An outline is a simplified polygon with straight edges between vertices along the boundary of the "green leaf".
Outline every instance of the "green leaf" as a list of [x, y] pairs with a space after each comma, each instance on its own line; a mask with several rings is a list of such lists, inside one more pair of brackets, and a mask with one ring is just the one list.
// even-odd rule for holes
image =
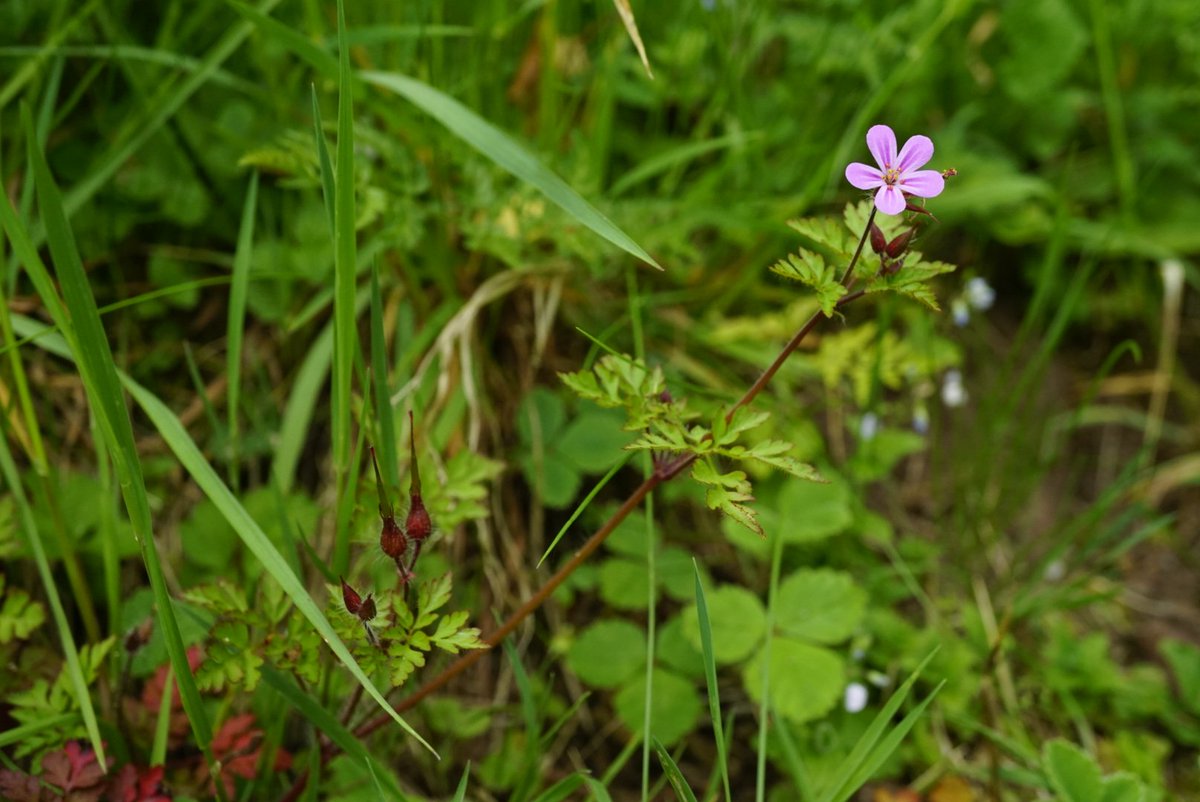
[[1050, 784], [1054, 791], [1062, 797], [1063, 802], [1094, 802], [1102, 799], [1103, 787], [1101, 772], [1093, 758], [1077, 746], [1062, 739], [1053, 739], [1044, 746], [1042, 753], [1042, 762]]
[[761, 536], [764, 534], [753, 510], [741, 503], [753, 500], [750, 483], [746, 479], [746, 474], [741, 471], [733, 471], [723, 474], [717, 472], [709, 459], [700, 459], [695, 462], [691, 472], [692, 478], [707, 486], [706, 497], [706, 504], [711, 509], [719, 510], [741, 525]]
[[791, 255], [771, 266], [771, 271], [786, 278], [797, 281], [812, 289], [817, 295], [820, 306], [826, 317], [832, 317], [838, 301], [847, 292], [846, 288], [841, 282], [837, 267], [827, 264], [820, 254], [800, 248], [797, 254]]
[[648, 571], [645, 563], [623, 558], [613, 558], [604, 561], [599, 568], [599, 590], [601, 597], [608, 605], [621, 610], [644, 610], [648, 604], [645, 590], [648, 582]]
[[[833, 709], [842, 695], [845, 684], [844, 660], [830, 650], [786, 637], [776, 636], [771, 639], [769, 671], [771, 699], [776, 710], [795, 723], [804, 723], [821, 717]], [[742, 670], [743, 684], [751, 698], [757, 702], [762, 702], [763, 650], [759, 650]]]
[[[16, 639], [24, 640], [47, 619], [44, 606], [39, 602], [32, 600], [27, 592], [19, 588], [10, 588], [3, 597], [3, 605], [0, 609], [0, 644], [6, 644]], [[4, 589], [4, 575], [0, 573], [0, 592]]]
[[809, 482], [788, 482], [781, 490], [778, 501], [778, 515], [781, 522], [780, 534], [787, 543], [802, 543], [823, 539], [839, 533], [850, 527], [854, 520], [849, 490], [842, 481], [824, 484]]
[[905, 264], [895, 273], [873, 276], [864, 288], [867, 293], [891, 291], [918, 301], [934, 311], [941, 311], [929, 282], [934, 277], [957, 269], [954, 265], [942, 262], [924, 262], [918, 252], [911, 252], [907, 255]]
[[555, 442], [554, 446], [567, 460], [584, 473], [602, 473], [624, 457], [624, 449], [634, 439], [622, 428], [620, 419], [611, 413], [598, 410], [586, 413], [575, 419]]
[[1097, 802], [1147, 802], [1147, 790], [1145, 784], [1133, 774], [1126, 772], [1119, 772], [1104, 779], [1103, 786], [1103, 793]]
[[[675, 743], [692, 731], [704, 708], [692, 681], [666, 670], [654, 669], [651, 681], [651, 734], [666, 743]], [[615, 697], [614, 704], [618, 717], [629, 731], [639, 733], [643, 730], [646, 690], [644, 678], [638, 677], [627, 684]]]
[[580, 223], [615, 245], [655, 268], [663, 268], [631, 238], [514, 140], [458, 101], [426, 84], [401, 74], [368, 71], [360, 75], [367, 82], [402, 96], [445, 125], [449, 130], [499, 166], [538, 190]]
[[615, 688], [634, 677], [645, 664], [645, 634], [642, 629], [623, 619], [606, 619], [594, 623], [582, 632], [571, 645], [567, 655], [567, 662], [572, 671], [587, 684], [600, 688]]
[[810, 245], [821, 251], [823, 256], [838, 266], [847, 265], [854, 252], [861, 229], [853, 234], [849, 234], [841, 222], [829, 217], [807, 218], [788, 221], [788, 225], [806, 239]]
[[1179, 688], [1179, 696], [1184, 706], [1194, 714], [1200, 715], [1200, 647], [1180, 640], [1166, 639], [1160, 645], [1160, 651], [1170, 666]]
[[[745, 588], [734, 585], [723, 585], [707, 593], [709, 623], [711, 630], [715, 661], [722, 665], [738, 663], [749, 657], [761, 644], [766, 632], [766, 612], [763, 604], [757, 595]], [[690, 605], [682, 612], [684, 631], [691, 643], [698, 649], [703, 646], [702, 630], [699, 621], [697, 604]]]
[[794, 444], [785, 441], [770, 440], [759, 443], [747, 449], [740, 459], [752, 459], [782, 470], [801, 480], [821, 483], [825, 482], [814, 467], [787, 455], [787, 452], [794, 450]]
[[779, 587], [776, 608], [776, 625], [788, 635], [824, 644], [834, 644], [847, 639], [859, 628], [866, 611], [867, 593], [856, 585], [849, 574], [829, 569], [800, 569], [783, 580]]

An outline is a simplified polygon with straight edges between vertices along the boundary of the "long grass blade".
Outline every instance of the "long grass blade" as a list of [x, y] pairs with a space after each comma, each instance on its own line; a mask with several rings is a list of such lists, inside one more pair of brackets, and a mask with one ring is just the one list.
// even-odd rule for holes
[[367, 71], [360, 76], [369, 83], [403, 97], [443, 124], [453, 133], [499, 166], [536, 189], [580, 223], [611, 243], [655, 268], [663, 269], [643, 248], [561, 179], [537, 160], [532, 154], [501, 130], [453, 98], [422, 82], [401, 74]]
[[[128, 513], [154, 593], [156, 614], [177, 679], [183, 704], [196, 740], [210, 766], [215, 765], [210, 746], [213, 734], [187, 659], [178, 624], [172, 608], [153, 534], [149, 504], [130, 421], [109, 344], [70, 228], [62, 198], [41, 149], [37, 145], [29, 109], [24, 106], [22, 113], [29, 154], [47, 240], [63, 293], [61, 301], [55, 291], [42, 298], [48, 307], [57, 307], [63, 332], [71, 349], [99, 429], [113, 459]], [[37, 272], [45, 266], [26, 263], [26, 271]], [[48, 285], [49, 276], [43, 276], [35, 284]], [[218, 796], [224, 796], [219, 782], [216, 787]], [[70, 316], [62, 315], [62, 302]]]
[[705, 593], [698, 564], [693, 558], [695, 581], [695, 594], [709, 704], [709, 709], [718, 751], [718, 761], [727, 802], [733, 802], [730, 786], [727, 757], [716, 672], [715, 655]]
[[671, 786], [677, 799], [681, 802], [697, 802], [695, 795], [672, 757], [660, 741], [656, 738], [652, 738], [652, 744], [661, 764], [668, 782]]
[[259, 174], [256, 170], [252, 175], [244, 204], [233, 268], [229, 299], [226, 345], [227, 398], [230, 478], [234, 487], [238, 469], [239, 435], [238, 411], [241, 388], [242, 347], [254, 232], [254, 223], [259, 181]]
[[[339, 511], [345, 504], [349, 489], [345, 484], [350, 465], [352, 418], [350, 405], [353, 377], [353, 367], [357, 349], [357, 331], [355, 320], [356, 225], [355, 204], [355, 171], [352, 77], [346, 31], [344, 2], [337, 0], [337, 17], [339, 44], [339, 79], [338, 136], [336, 152], [336, 179], [334, 191], [334, 290], [334, 348], [331, 379], [333, 460], [336, 478]], [[345, 573], [349, 560], [349, 531], [339, 531], [335, 540], [333, 569], [340, 574]]]
[[832, 802], [846, 797], [839, 796], [843, 790], [851, 786], [852, 781], [861, 766], [865, 764], [875, 748], [888, 724], [911, 691], [913, 686], [923, 670], [937, 653], [937, 649], [927, 655], [875, 717], [838, 769], [826, 791], [820, 798], [821, 802]]
[[398, 448], [394, 412], [390, 399], [391, 392], [390, 388], [386, 342], [384, 333], [382, 301], [377, 262], [373, 262], [371, 274], [370, 333], [370, 356], [375, 398], [376, 414], [379, 425], [379, 440], [376, 445], [383, 463], [382, 472], [388, 496], [399, 488], [398, 461]]

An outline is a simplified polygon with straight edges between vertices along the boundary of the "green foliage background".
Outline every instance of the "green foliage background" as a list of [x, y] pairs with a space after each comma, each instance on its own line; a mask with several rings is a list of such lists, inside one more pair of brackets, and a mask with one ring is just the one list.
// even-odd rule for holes
[[[654, 76], [647, 76], [614, 4], [551, 0], [346, 4], [354, 131], [352, 221], [334, 216], [332, 157], [342, 157], [336, 6], [317, 0], [242, 2], [10, 0], [0, 5], [0, 184], [37, 249], [55, 238], [35, 195], [23, 105], [57, 184], [117, 366], [175, 411], [280, 560], [267, 567], [215, 501], [203, 498], [143, 412], [132, 417], [158, 541], [183, 643], [223, 641], [238, 658], [198, 671], [211, 719], [253, 709], [272, 748], [314, 753], [287, 733], [288, 716], [333, 727], [354, 689], [272, 579], [295, 571], [373, 678], [404, 684], [421, 654], [389, 673], [330, 591], [342, 570], [367, 590], [394, 582], [394, 567], [371, 556], [378, 530], [375, 488], [333, 452], [354, 419], [352, 453], [378, 442], [392, 499], [408, 492], [408, 425], [380, 399], [416, 411], [420, 464], [440, 540], [421, 558], [422, 579], [454, 573], [454, 633], [514, 609], [619, 503], [645, 465], [623, 448], [683, 442], [683, 429], [636, 435], [600, 393], [571, 394], [557, 376], [622, 363], [607, 350], [640, 357], [711, 426], [819, 303], [767, 268], [815, 287], [831, 312], [838, 270], [855, 241], [840, 211], [858, 198], [841, 176], [875, 122], [935, 140], [934, 168], [957, 169], [916, 246], [941, 277], [913, 297], [972, 317], [963, 327], [903, 298], [866, 299], [824, 325], [758, 402], [750, 450], [788, 441], [793, 475], [814, 464], [828, 485], [745, 465], [765, 540], [706, 509], [705, 494], [687, 479], [667, 485], [561, 588], [508, 654], [412, 712], [415, 726], [447, 760], [437, 762], [395, 726], [368, 739], [312, 781], [333, 799], [357, 789], [447, 798], [472, 760], [472, 781], [507, 799], [546, 799], [585, 768], [616, 798], [637, 798], [651, 786], [639, 734], [646, 722], [696, 793], [719, 794], [718, 762], [741, 787], [810, 800], [833, 788], [870, 720], [842, 706], [848, 683], [868, 687], [872, 712], [938, 646], [905, 712], [946, 682], [927, 717], [873, 774], [929, 794], [950, 776], [1019, 800], [1035, 786], [1064, 799], [1187, 799], [1200, 789], [1196, 553], [1200, 386], [1196, 293], [1200, 286], [1200, 7], [1190, 1], [1014, 0], [633, 3]], [[153, 607], [138, 550], [73, 366], [28, 343], [2, 375], [5, 433], [55, 576], [48, 583], [18, 528], [25, 495], [10, 486], [0, 498], [0, 633], [5, 755], [19, 761], [91, 734], [71, 694], [93, 685], [104, 735], [124, 762], [181, 754], [169, 700], [122, 736], [117, 702], [168, 660], [161, 632], [131, 642]], [[9, 234], [0, 252], [15, 340], [51, 319]], [[348, 419], [331, 415], [336, 310], [356, 312], [361, 343]], [[715, 762], [696, 583], [704, 587], [729, 751]], [[50, 584], [61, 585], [80, 664], [49, 630]], [[238, 786], [250, 799], [283, 794], [284, 776], [264, 771]], [[967, 304], [966, 280], [984, 277], [999, 294], [991, 312]], [[241, 617], [212, 601], [221, 579], [239, 585]], [[949, 370], [965, 377], [968, 404], [940, 402]], [[355, 235], [357, 266], [335, 265], [336, 233]], [[28, 371], [36, 426], [18, 412], [19, 373]], [[610, 477], [571, 528], [567, 518], [602, 477]], [[263, 671], [253, 645], [300, 679]]]

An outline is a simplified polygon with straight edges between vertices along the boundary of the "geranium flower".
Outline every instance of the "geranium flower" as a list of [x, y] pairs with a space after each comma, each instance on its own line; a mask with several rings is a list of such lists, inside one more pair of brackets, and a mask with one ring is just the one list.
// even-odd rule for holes
[[885, 214], [896, 215], [904, 211], [906, 205], [905, 194], [928, 198], [938, 196], [944, 190], [944, 179], [937, 170], [919, 170], [933, 157], [934, 149], [932, 141], [927, 136], [917, 135], [908, 139], [897, 155], [897, 139], [891, 128], [885, 125], [876, 125], [869, 129], [866, 138], [869, 149], [879, 168], [856, 162], [848, 165], [845, 171], [846, 179], [855, 187], [863, 190], [878, 189], [874, 200], [876, 208]]

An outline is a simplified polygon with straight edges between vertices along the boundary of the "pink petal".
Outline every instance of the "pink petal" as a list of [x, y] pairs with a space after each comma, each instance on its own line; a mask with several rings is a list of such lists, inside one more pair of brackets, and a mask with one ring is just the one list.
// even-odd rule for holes
[[896, 151], [897, 145], [895, 135], [891, 128], [885, 125], [875, 125], [868, 130], [866, 138], [869, 149], [879, 166], [884, 170], [892, 169], [896, 161]]
[[870, 189], [880, 186], [883, 182], [883, 176], [879, 169], [860, 163], [851, 163], [846, 167], [845, 174], [847, 181], [857, 188], [864, 190]]
[[922, 198], [930, 198], [941, 194], [944, 188], [944, 179], [938, 171], [932, 170], [920, 170], [902, 175], [897, 183], [898, 188], [903, 191]]
[[904, 145], [897, 160], [896, 169], [902, 172], [919, 168], [929, 162], [934, 152], [933, 142], [927, 137], [922, 135], [917, 135], [908, 139]]
[[901, 192], [896, 186], [890, 185], [884, 185], [878, 191], [875, 196], [875, 204], [878, 210], [889, 215], [893, 215], [900, 214], [905, 209], [906, 203]]

